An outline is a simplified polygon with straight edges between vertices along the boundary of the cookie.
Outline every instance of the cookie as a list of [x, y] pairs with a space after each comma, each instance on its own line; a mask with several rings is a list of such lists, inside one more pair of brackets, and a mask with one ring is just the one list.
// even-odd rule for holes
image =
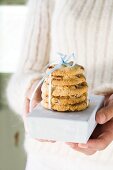
[[[87, 95], [85, 94], [83, 95], [82, 96], [77, 98], [78, 97], [73, 96], [69, 97], [51, 97], [51, 104], [57, 104], [57, 103], [61, 105], [65, 105], [74, 104], [80, 103], [84, 101], [87, 101]], [[49, 101], [49, 97], [47, 96], [43, 96], [43, 100], [44, 102], [48, 102]]]
[[41, 103], [43, 106], [44, 107], [48, 109], [52, 109], [58, 111], [64, 112], [65, 111], [80, 111], [84, 110], [88, 107], [88, 103], [86, 102], [82, 102], [78, 104], [70, 105], [61, 105], [57, 103], [58, 104], [51, 105], [51, 108], [49, 108], [49, 104], [46, 102], [44, 102], [43, 99]]
[[[81, 66], [77, 64], [75, 66], [71, 67], [67, 67], [64, 65], [62, 65], [60, 69], [56, 70], [52, 73], [52, 76], [66, 76], [64, 75], [72, 76], [80, 74], [83, 74], [84, 72], [84, 68]], [[53, 69], [55, 65], [53, 65], [49, 67], [46, 72], [48, 72], [52, 69]]]
[[[77, 86], [53, 86], [51, 90], [51, 96], [61, 96], [59, 97], [64, 96], [74, 96], [79, 97], [83, 95], [85, 93], [87, 93], [88, 89], [87, 85], [77, 88], [75, 87]], [[48, 94], [49, 96], [49, 85], [45, 86], [43, 85], [45, 84], [43, 84], [41, 89], [43, 94], [47, 96]]]
[[60, 80], [56, 79], [56, 78], [55, 76], [52, 80], [52, 85], [61, 86], [66, 86], [77, 85], [86, 81], [86, 77], [85, 79], [84, 75], [79, 75], [79, 77], [77, 76], [75, 76], [72, 78], [73, 77], [69, 78], [65, 79], [67, 78], [58, 79]]
[[56, 86], [60, 86], [69, 85], [67, 86], [82, 84], [80, 83], [86, 82], [86, 79], [84, 75], [69, 76], [65, 75], [67, 76], [58, 76], [54, 77], [52, 76], [45, 79], [45, 81], [48, 85], [51, 81], [52, 85]]

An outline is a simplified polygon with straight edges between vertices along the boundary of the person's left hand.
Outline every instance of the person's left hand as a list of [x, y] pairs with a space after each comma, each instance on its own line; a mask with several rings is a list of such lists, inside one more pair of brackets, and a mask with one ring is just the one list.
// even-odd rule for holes
[[96, 153], [96, 151], [104, 150], [113, 140], [113, 94], [111, 95], [105, 96], [104, 106], [97, 112], [96, 116], [96, 120], [98, 124], [93, 133], [91, 137], [87, 143], [85, 144], [71, 143], [69, 142], [65, 144], [67, 144], [71, 147], [77, 151], [79, 151], [87, 155], [91, 155], [95, 153]]

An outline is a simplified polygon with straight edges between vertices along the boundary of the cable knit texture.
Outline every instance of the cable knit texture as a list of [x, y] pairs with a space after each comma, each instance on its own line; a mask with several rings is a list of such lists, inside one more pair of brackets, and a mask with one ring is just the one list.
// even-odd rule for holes
[[[85, 67], [86, 71], [87, 80], [89, 85], [89, 90], [98, 94], [107, 94], [113, 92], [113, 0], [29, 0], [29, 12], [28, 14], [25, 32], [25, 36], [23, 44], [22, 56], [18, 71], [12, 78], [9, 83], [7, 94], [10, 105], [15, 111], [22, 114], [22, 110], [27, 89], [30, 87], [34, 80], [41, 78], [41, 71], [44, 66], [50, 61], [56, 61], [57, 59], [56, 52], [61, 52], [67, 54], [74, 52], [76, 52], [77, 56], [77, 62]], [[25, 143], [27, 152], [32, 156], [28, 156], [28, 166], [27, 170], [30, 169], [35, 170], [39, 169], [39, 164], [45, 166], [40, 170], [76, 170], [83, 170], [89, 170], [93, 168], [99, 170], [101, 169], [110, 170], [112, 169], [113, 154], [113, 143], [104, 151], [98, 152], [91, 157], [84, 156], [80, 153], [74, 151], [66, 145], [62, 143], [48, 144], [38, 142], [32, 139], [27, 138]], [[32, 167], [29, 165], [32, 164]]]
[[11, 78], [7, 91], [7, 97], [10, 105], [12, 109], [16, 111], [16, 113], [22, 114], [26, 91], [29, 89], [33, 82], [37, 79], [37, 80], [41, 78], [41, 71], [44, 66], [48, 64], [50, 53], [50, 45], [51, 41], [50, 39], [51, 21], [53, 10], [54, 5], [52, 0], [30, 0], [28, 4], [29, 10], [27, 16], [26, 26], [25, 31], [25, 36], [23, 41], [23, 45], [22, 54], [20, 58], [20, 62], [17, 73]]

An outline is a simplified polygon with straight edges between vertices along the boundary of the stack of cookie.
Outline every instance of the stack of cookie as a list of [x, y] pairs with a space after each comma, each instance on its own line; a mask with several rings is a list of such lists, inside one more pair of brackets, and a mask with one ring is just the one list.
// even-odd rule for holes
[[[72, 67], [68, 67], [64, 65], [62, 65], [60, 69], [54, 71], [51, 75], [46, 78], [42, 86], [42, 102], [41, 102], [44, 108], [50, 109], [58, 111], [78, 111], [85, 110], [88, 106], [88, 98], [87, 100], [88, 92], [88, 88], [85, 76], [84, 75], [84, 68], [81, 66], [77, 64], [76, 65]], [[55, 65], [51, 66], [47, 69], [47, 72], [54, 68]]]

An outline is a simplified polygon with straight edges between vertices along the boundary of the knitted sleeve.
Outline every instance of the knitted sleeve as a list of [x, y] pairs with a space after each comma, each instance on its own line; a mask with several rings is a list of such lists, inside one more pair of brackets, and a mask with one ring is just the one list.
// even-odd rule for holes
[[34, 81], [40, 79], [41, 77], [41, 71], [43, 67], [47, 64], [49, 60], [50, 46], [50, 30], [51, 20], [53, 5], [53, 1], [49, 0], [29, 0], [28, 7], [27, 24], [26, 22], [25, 34], [23, 44], [23, 48], [19, 65], [18, 70], [12, 77], [9, 82], [7, 90], [7, 96], [9, 104], [13, 110], [17, 113], [22, 114], [25, 97], [26, 92], [30, 87]]

